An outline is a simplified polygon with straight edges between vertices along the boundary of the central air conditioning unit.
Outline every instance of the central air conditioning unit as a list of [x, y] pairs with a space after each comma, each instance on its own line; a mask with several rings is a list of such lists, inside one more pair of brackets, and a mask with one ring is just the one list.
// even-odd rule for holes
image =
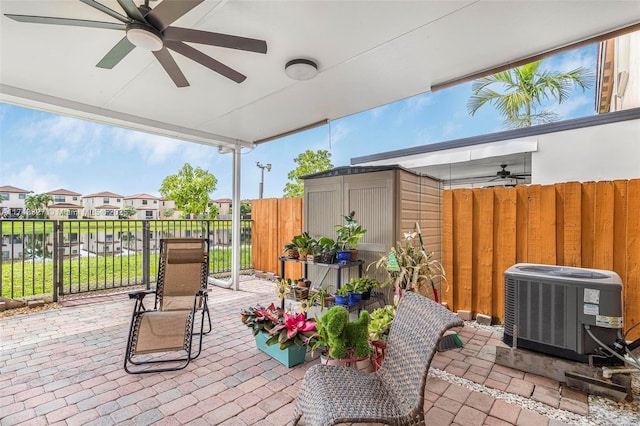
[[[505, 308], [503, 341], [513, 347], [518, 347], [591, 364], [619, 364], [618, 359], [614, 357], [589, 335], [590, 331], [602, 344], [612, 347], [619, 334], [623, 333], [622, 286], [620, 277], [614, 272], [610, 271], [559, 266], [519, 263], [507, 269], [504, 274]], [[589, 326], [589, 330], [585, 330], [585, 325]]]

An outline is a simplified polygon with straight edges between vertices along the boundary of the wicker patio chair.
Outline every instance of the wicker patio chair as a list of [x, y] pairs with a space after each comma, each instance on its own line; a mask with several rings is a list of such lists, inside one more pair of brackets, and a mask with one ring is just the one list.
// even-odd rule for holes
[[367, 373], [354, 368], [321, 364], [312, 366], [305, 374], [296, 403], [293, 420], [295, 426], [304, 414], [306, 426], [333, 425], [346, 422], [373, 422], [401, 426], [426, 424], [423, 407], [425, 388], [429, 366], [444, 332], [449, 328], [463, 325], [463, 321], [445, 308], [431, 300], [413, 292], [407, 292], [401, 299], [388, 337], [386, 353], [381, 367], [377, 372]]
[[[191, 360], [197, 358], [201, 351], [203, 335], [211, 331], [211, 320], [207, 302], [208, 256], [208, 245], [205, 239], [163, 239], [160, 244], [160, 256], [156, 289], [131, 292], [128, 297], [135, 300], [124, 363], [125, 371], [132, 374], [176, 370], [185, 368]], [[151, 294], [155, 295], [153, 309], [147, 309], [144, 305], [144, 297]], [[194, 353], [193, 342], [194, 335], [198, 337], [198, 346]], [[148, 368], [148, 364], [164, 366], [159, 368]], [[207, 322], [205, 331], [205, 317]]]

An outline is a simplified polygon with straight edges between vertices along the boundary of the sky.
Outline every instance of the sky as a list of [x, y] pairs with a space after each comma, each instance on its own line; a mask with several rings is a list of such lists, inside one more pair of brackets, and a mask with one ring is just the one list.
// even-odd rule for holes
[[[107, 191], [125, 196], [142, 193], [159, 196], [159, 189], [164, 178], [178, 172], [185, 163], [207, 170], [217, 178], [216, 190], [210, 194], [212, 199], [232, 198], [232, 154], [219, 154], [216, 147], [177, 140], [6, 104], [0, 102], [0, 186], [9, 185], [32, 191], [37, 194], [62, 188], [83, 194]], [[485, 105], [472, 117], [465, 107], [472, 93], [470, 82], [433, 93], [430, 92], [337, 120], [323, 126], [243, 150], [241, 160], [241, 199], [258, 199], [261, 170], [255, 163], [272, 164], [271, 172], [264, 171], [264, 198], [282, 197], [288, 174], [296, 167], [293, 159], [306, 150], [326, 150], [330, 152], [333, 166], [349, 166], [351, 158], [505, 130], [502, 118], [491, 105]], [[597, 46], [591, 45], [543, 60], [543, 67], [564, 72], [583, 66], [595, 73]], [[593, 84], [587, 91], [577, 90], [562, 104], [551, 107], [563, 119], [594, 115], [595, 89]]]

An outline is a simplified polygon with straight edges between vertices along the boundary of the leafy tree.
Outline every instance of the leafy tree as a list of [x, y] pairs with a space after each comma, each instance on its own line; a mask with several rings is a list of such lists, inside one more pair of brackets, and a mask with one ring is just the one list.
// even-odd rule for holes
[[36, 194], [27, 196], [25, 200], [25, 207], [27, 211], [27, 217], [33, 217], [42, 219], [48, 217], [47, 211], [47, 207], [49, 204], [54, 202], [53, 196], [49, 194], [44, 193], [42, 194]]
[[291, 182], [286, 183], [284, 190], [284, 197], [302, 197], [304, 193], [304, 185], [300, 177], [306, 175], [325, 171], [334, 167], [330, 160], [331, 154], [325, 150], [319, 150], [315, 152], [307, 150], [299, 155], [293, 160], [297, 164], [296, 168], [288, 173], [287, 177]]
[[[466, 105], [472, 117], [484, 104], [493, 104], [504, 118], [504, 128], [520, 128], [557, 121], [561, 118], [555, 113], [542, 107], [542, 103], [555, 99], [560, 104], [568, 99], [572, 89], [579, 87], [584, 91], [591, 86], [594, 78], [593, 73], [582, 67], [565, 73], [549, 71], [540, 69], [541, 61], [537, 61], [476, 80], [472, 85], [473, 94]], [[496, 86], [500, 89], [494, 90], [489, 87]]]
[[220, 206], [219, 206], [216, 204], [211, 204], [210, 206], [209, 204], [208, 215], [209, 219], [216, 219], [218, 216], [220, 210]]
[[242, 215], [246, 215], [251, 213], [251, 204], [246, 202], [240, 204], [240, 214]]
[[47, 248], [46, 242], [49, 234], [45, 233], [39, 233], [31, 235], [25, 235], [23, 259], [44, 258], [51, 258], [52, 254]]
[[217, 180], [214, 175], [198, 167], [194, 169], [188, 162], [174, 175], [167, 176], [163, 181], [159, 191], [164, 197], [175, 201], [176, 208], [185, 214], [194, 215], [199, 215], [206, 211], [210, 199], [209, 194], [216, 189]]
[[[251, 212], [251, 204], [249, 203], [242, 203], [241, 201], [240, 208], [240, 214], [243, 215], [250, 214]], [[233, 209], [232, 205], [230, 208], [229, 206], [228, 214], [232, 214]]]
[[120, 209], [119, 214], [119, 215], [128, 219], [129, 218], [136, 215], [137, 211], [135, 207], [133, 205], [129, 204], [124, 206]]
[[162, 210], [161, 215], [161, 216], [165, 218], [169, 218], [173, 217], [175, 211], [171, 208], [166, 208]]

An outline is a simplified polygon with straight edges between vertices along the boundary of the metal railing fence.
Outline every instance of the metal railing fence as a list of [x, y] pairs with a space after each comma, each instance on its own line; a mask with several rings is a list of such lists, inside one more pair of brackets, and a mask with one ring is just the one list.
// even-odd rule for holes
[[[231, 220], [52, 220], [28, 219], [24, 220], [4, 220], [0, 221], [2, 244], [2, 261], [0, 265], [0, 296], [13, 299], [50, 294], [55, 302], [59, 296], [74, 295], [99, 291], [141, 286], [148, 288], [156, 281], [160, 240], [164, 238], [208, 238], [210, 250], [210, 274], [214, 276], [228, 275], [231, 270]], [[241, 271], [252, 273], [251, 220], [241, 220]]]

